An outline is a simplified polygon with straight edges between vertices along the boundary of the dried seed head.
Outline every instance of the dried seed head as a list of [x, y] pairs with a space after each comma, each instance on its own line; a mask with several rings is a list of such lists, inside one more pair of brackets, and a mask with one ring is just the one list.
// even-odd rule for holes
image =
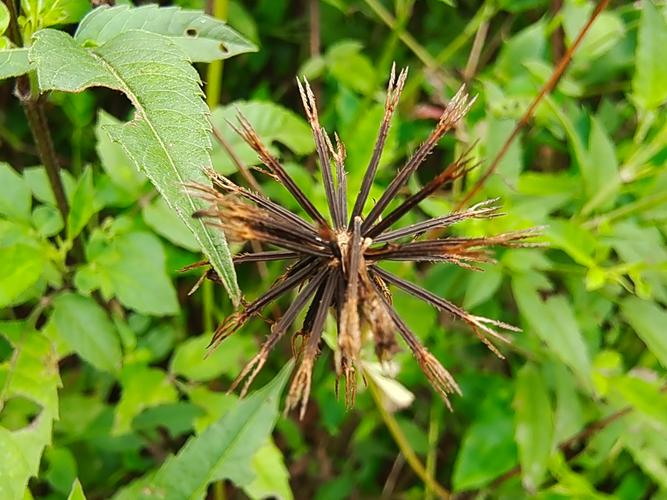
[[288, 260], [293, 262], [265, 293], [224, 320], [214, 333], [210, 348], [215, 347], [270, 304], [286, 294], [295, 291], [295, 295], [286, 311], [272, 326], [258, 353], [245, 367], [229, 389], [234, 390], [243, 382], [241, 395], [245, 394], [278, 342], [288, 331], [302, 310], [307, 308], [302, 328], [292, 337], [293, 354], [300, 359], [287, 396], [286, 411], [299, 407], [300, 418], [304, 417], [312, 382], [312, 371], [318, 355], [326, 317], [333, 309], [338, 329], [336, 354], [337, 392], [339, 376], [345, 380], [346, 404], [352, 406], [356, 393], [357, 371], [361, 365], [362, 329], [371, 330], [377, 358], [382, 362], [388, 361], [398, 349], [397, 334], [403, 339], [432, 385], [450, 406], [448, 396], [461, 391], [452, 376], [421, 343], [393, 307], [389, 286], [397, 287], [466, 323], [495, 354], [503, 357], [492, 341], [509, 342], [502, 330], [513, 332], [519, 329], [502, 322], [473, 315], [445, 299], [381, 268], [382, 261], [418, 261], [443, 262], [475, 270], [480, 262], [493, 262], [489, 249], [493, 246], [516, 247], [531, 245], [526, 240], [536, 235], [534, 228], [486, 237], [428, 237], [429, 232], [442, 230], [461, 221], [476, 219], [490, 219], [501, 216], [496, 200], [488, 200], [463, 210], [393, 229], [404, 215], [449, 182], [466, 174], [474, 164], [470, 148], [433, 179], [390, 211], [384, 213], [446, 132], [455, 127], [474, 103], [463, 87], [451, 99], [430, 135], [398, 171], [395, 177], [365, 216], [364, 210], [381, 156], [391, 121], [407, 76], [406, 68], [399, 73], [392, 67], [385, 103], [385, 112], [371, 157], [352, 210], [348, 213], [344, 146], [335, 134], [335, 146], [320, 124], [314, 95], [307, 81], [297, 81], [305, 112], [311, 127], [320, 164], [329, 214], [326, 218], [307, 197], [281, 164], [268, 150], [247, 119], [239, 115], [238, 126], [230, 124], [256, 152], [268, 175], [286, 188], [306, 214], [307, 219], [288, 210], [260, 194], [239, 186], [209, 169], [214, 187], [188, 183], [186, 189], [207, 202], [210, 206], [193, 214], [220, 229], [232, 240], [276, 247], [237, 255], [234, 263]]

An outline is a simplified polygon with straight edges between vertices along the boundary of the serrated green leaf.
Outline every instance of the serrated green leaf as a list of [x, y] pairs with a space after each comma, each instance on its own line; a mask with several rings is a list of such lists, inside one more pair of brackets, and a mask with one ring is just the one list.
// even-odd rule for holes
[[178, 7], [160, 7], [156, 5], [147, 5], [135, 8], [127, 5], [121, 5], [114, 7], [103, 7], [93, 10], [80, 24], [74, 38], [81, 43], [91, 40], [101, 46], [117, 35], [132, 30], [141, 30], [166, 36], [183, 50], [192, 62], [208, 62], [232, 57], [239, 54], [257, 51], [256, 46], [241, 36], [222, 21], [194, 10], [183, 10]]
[[634, 97], [643, 108], [652, 109], [662, 104], [667, 98], [667, 60], [664, 56], [664, 51], [667, 44], [667, 23], [662, 11], [657, 8], [651, 0], [644, 0], [641, 4], [641, 13], [636, 54], [636, 68], [632, 82]]
[[665, 334], [665, 325], [667, 325], [667, 312], [653, 302], [634, 297], [630, 297], [621, 302], [621, 310], [623, 315], [641, 339], [647, 346], [663, 367], [667, 368], [667, 337]]
[[59, 336], [66, 341], [70, 348], [86, 361], [100, 370], [116, 373], [121, 369], [121, 353], [120, 344], [116, 330], [103, 309], [92, 299], [73, 293], [67, 292], [58, 296], [54, 301], [53, 317]]
[[525, 364], [517, 374], [516, 385], [516, 392], [514, 400], [515, 416], [515, 433], [522, 473], [522, 483], [528, 491], [535, 492], [544, 478], [546, 472], [552, 444], [553, 424], [552, 410], [546, 385], [540, 373], [536, 367], [530, 364]]
[[130, 431], [132, 421], [143, 409], [174, 402], [178, 399], [178, 394], [167, 374], [162, 370], [139, 365], [131, 365], [123, 368], [120, 380], [122, 388], [121, 398], [116, 407], [113, 429], [113, 433], [117, 435], [124, 434]]
[[213, 230], [198, 219], [193, 221], [191, 214], [205, 205], [187, 194], [183, 188], [185, 181], [209, 182], [202, 169], [210, 164], [210, 127], [207, 117], [207, 109], [201, 97], [198, 74], [188, 62], [185, 53], [164, 36], [142, 31], [126, 31], [110, 39], [101, 47], [86, 49], [65, 33], [47, 29], [35, 34], [31, 55], [36, 65], [40, 89], [78, 92], [93, 86], [103, 86], [118, 90], [127, 95], [137, 110], [134, 120], [127, 124], [105, 128], [112, 138], [120, 144], [139, 170], [143, 171], [195, 235], [234, 301], [238, 301], [239, 293], [230, 253], [222, 232]]
[[30, 477], [37, 475], [42, 454], [45, 447], [50, 444], [53, 422], [58, 416], [58, 399], [57, 390], [60, 384], [58, 369], [58, 360], [51, 343], [46, 337], [22, 322], [2, 322], [0, 326], [0, 335], [6, 338], [13, 349], [12, 355], [0, 365], [0, 408], [4, 407], [6, 401], [12, 398], [21, 397], [29, 399], [40, 405], [42, 409], [38, 416], [29, 425], [16, 430], [10, 430], [0, 426], [0, 454], [2, 465], [0, 469], [0, 498], [11, 500], [22, 500]]
[[96, 203], [92, 175], [92, 168], [86, 167], [83, 172], [78, 181], [72, 196], [70, 209], [67, 220], [67, 235], [69, 240], [73, 240], [82, 230], [99, 208]]
[[0, 80], [12, 77], [16, 77], [29, 72], [31, 68], [29, 60], [29, 49], [25, 48], [10, 48], [0, 50]]
[[271, 382], [234, 406], [217, 421], [196, 437], [190, 439], [176, 456], [169, 458], [153, 476], [136, 481], [116, 495], [116, 500], [140, 498], [144, 499], [159, 498], [165, 500], [188, 498], [202, 498], [208, 484], [214, 480], [230, 479], [240, 486], [248, 485], [253, 479], [251, 460], [255, 453], [267, 440], [278, 416], [278, 407], [280, 395], [292, 369], [293, 363], [289, 362]]
[[[274, 147], [274, 143], [280, 143], [299, 155], [310, 154], [314, 149], [311, 130], [304, 119], [292, 111], [271, 102], [257, 101], [237, 101], [228, 105], [214, 109], [211, 116], [211, 122], [218, 129], [239, 159], [244, 165], [254, 165], [259, 163], [257, 155], [236, 132], [231, 129], [227, 122], [236, 123], [236, 116], [238, 112], [244, 115], [253, 126], [262, 140], [275, 154], [279, 151]], [[212, 159], [214, 167], [223, 174], [228, 174], [236, 171], [237, 167], [223, 148], [217, 143], [213, 145]]]
[[574, 312], [568, 300], [563, 296], [553, 296], [543, 302], [532, 282], [523, 276], [519, 275], [512, 278], [512, 288], [515, 299], [522, 315], [530, 327], [528, 331], [534, 333], [544, 342], [560, 361], [570, 367], [585, 387], [591, 389], [591, 362], [587, 347], [575, 318]]

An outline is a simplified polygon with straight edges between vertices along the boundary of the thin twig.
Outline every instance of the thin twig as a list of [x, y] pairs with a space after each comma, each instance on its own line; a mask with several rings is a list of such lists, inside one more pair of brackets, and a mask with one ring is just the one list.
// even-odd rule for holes
[[370, 375], [365, 377], [369, 391], [374, 401], [382, 419], [404, 457], [406, 461], [417, 475], [427, 486], [432, 491], [440, 498], [447, 499], [451, 497], [450, 492], [441, 485], [433, 478], [428, 474], [425, 468], [410, 445], [408, 441], [394, 417], [387, 411], [383, 404], [378, 388]]
[[456, 206], [455, 210], [458, 210], [469, 202], [481, 189], [486, 182], [495, 171], [502, 160], [508, 152], [511, 145], [518, 136], [520, 131], [526, 126], [544, 97], [553, 90], [569, 65], [574, 54], [583, 39], [590, 29], [593, 23], [608, 4], [610, 0], [600, 0], [584, 26], [579, 33], [577, 37], [558, 63], [549, 79], [542, 87], [529, 107], [517, 123], [513, 130], [492, 162], [465, 196]]

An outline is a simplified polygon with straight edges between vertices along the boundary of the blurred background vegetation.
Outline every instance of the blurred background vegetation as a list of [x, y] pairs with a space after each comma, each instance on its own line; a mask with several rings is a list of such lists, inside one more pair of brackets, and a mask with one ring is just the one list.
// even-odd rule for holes
[[[311, 402], [303, 421], [278, 415], [277, 398], [286, 373], [242, 405], [226, 389], [269, 330], [263, 319], [253, 320], [205, 360], [203, 355], [213, 329], [233, 308], [224, 289], [209, 282], [187, 296], [200, 273], [177, 270], [202, 258], [194, 238], [100, 127], [132, 117], [130, 102], [119, 94], [100, 89], [77, 94], [52, 93], [44, 103], [70, 206], [90, 213], [78, 240], [59, 235], [64, 227], [11, 79], [0, 84], [0, 409], [0, 490], [2, 498], [23, 498], [24, 480], [35, 472], [24, 498], [80, 498], [120, 497], [137, 498], [150, 492], [123, 488], [134, 479], [154, 474], [177, 481], [203, 467], [185, 441], [204, 432], [211, 448], [224, 441], [210, 424], [224, 422], [219, 431], [250, 422], [198, 492], [210, 498], [433, 498], [451, 494], [459, 498], [667, 498], [667, 247], [667, 123], [664, 105], [667, 99], [667, 5], [647, 0], [637, 2], [613, 1], [595, 20], [555, 90], [547, 94], [473, 202], [500, 196], [506, 217], [457, 225], [452, 234], [482, 235], [544, 224], [545, 248], [503, 250], [483, 272], [469, 272], [451, 265], [394, 265], [391, 270], [476, 313], [521, 326], [500, 361], [464, 326], [397, 291], [395, 307], [463, 388], [449, 413], [406, 350], [396, 355], [395, 382], [379, 369], [371, 349], [364, 357], [373, 392], [362, 386], [354, 409], [348, 411], [334, 393], [333, 355], [325, 348], [315, 368]], [[408, 188], [413, 192], [469, 146], [482, 166], [419, 207], [423, 217], [452, 211], [484, 172], [592, 14], [595, 3], [581, 0], [213, 0], [177, 0], [174, 5], [211, 11], [259, 47], [257, 52], [198, 67], [214, 123], [229, 147], [214, 143], [213, 167], [241, 183], [247, 182], [227, 149], [248, 167], [258, 160], [225, 123], [240, 109], [312, 199], [325, 207], [324, 192], [314, 165], [312, 137], [301, 112], [295, 75], [307, 75], [318, 93], [323, 126], [338, 133], [347, 148], [350, 191], [356, 194], [383, 114], [384, 91], [392, 61], [411, 69], [371, 196], [376, 198], [401, 163], [427, 135], [449, 97], [465, 82], [479, 99], [456, 132], [443, 140]], [[238, 281], [246, 298], [254, 298], [278, 276], [282, 265], [239, 265]], [[268, 385], [292, 356], [289, 341], [281, 343], [254, 386]], [[264, 193], [293, 209], [294, 201], [270, 179], [254, 174]], [[91, 6], [70, 0], [68, 22], [78, 21]], [[50, 5], [24, 1], [23, 11]], [[34, 418], [48, 407], [58, 418]], [[9, 434], [17, 436], [18, 449], [7, 446]], [[34, 472], [19, 474], [22, 459]], [[165, 498], [186, 498], [173, 490]]]

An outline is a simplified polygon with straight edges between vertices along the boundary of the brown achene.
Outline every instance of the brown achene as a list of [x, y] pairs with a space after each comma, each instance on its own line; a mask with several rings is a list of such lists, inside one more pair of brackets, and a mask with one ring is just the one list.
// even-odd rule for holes
[[299, 406], [300, 418], [304, 416], [310, 392], [312, 370], [317, 357], [327, 314], [332, 308], [337, 324], [336, 373], [344, 378], [347, 406], [354, 403], [361, 348], [367, 336], [372, 337], [378, 359], [384, 363], [398, 350], [396, 333], [404, 340], [432, 385], [449, 406], [448, 394], [461, 392], [452, 376], [415, 336], [393, 307], [389, 287], [394, 286], [465, 322], [496, 355], [502, 356], [492, 341], [509, 342], [501, 330], [518, 331], [516, 327], [491, 319], [473, 315], [454, 304], [381, 268], [381, 261], [445, 262], [476, 270], [476, 264], [493, 260], [487, 249], [492, 246], [516, 247], [529, 245], [524, 240], [535, 235], [535, 228], [485, 237], [448, 237], [419, 240], [420, 235], [469, 219], [488, 219], [502, 215], [492, 199], [466, 209], [394, 229], [390, 228], [420, 202], [472, 168], [469, 152], [456, 159], [431, 181], [385, 214], [389, 206], [445, 133], [454, 128], [474, 102], [462, 89], [450, 100], [433, 131], [405, 163], [367, 214], [362, 214], [378, 167], [392, 117], [407, 76], [407, 69], [397, 76], [392, 68], [385, 104], [385, 111], [372, 155], [352, 210], [348, 213], [344, 147], [336, 135], [335, 148], [319, 121], [314, 96], [307, 81], [297, 81], [318, 154], [330, 218], [325, 217], [305, 195], [278, 160], [271, 155], [247, 120], [239, 115], [239, 127], [233, 127], [257, 153], [266, 170], [262, 170], [286, 188], [311, 220], [307, 220], [257, 193], [239, 186], [209, 169], [213, 187], [189, 183], [188, 189], [211, 205], [194, 214], [222, 230], [231, 241], [244, 242], [257, 241], [277, 249], [237, 255], [234, 263], [285, 260], [292, 263], [264, 294], [224, 320], [214, 332], [210, 347], [215, 347], [268, 305], [286, 293], [297, 290], [294, 300], [271, 328], [257, 355], [247, 364], [231, 386], [232, 391], [245, 379], [241, 392], [242, 397], [278, 342], [288, 331], [300, 312], [307, 307], [303, 324], [293, 337], [293, 346], [300, 339], [297, 355], [299, 363], [287, 396], [286, 411]]

